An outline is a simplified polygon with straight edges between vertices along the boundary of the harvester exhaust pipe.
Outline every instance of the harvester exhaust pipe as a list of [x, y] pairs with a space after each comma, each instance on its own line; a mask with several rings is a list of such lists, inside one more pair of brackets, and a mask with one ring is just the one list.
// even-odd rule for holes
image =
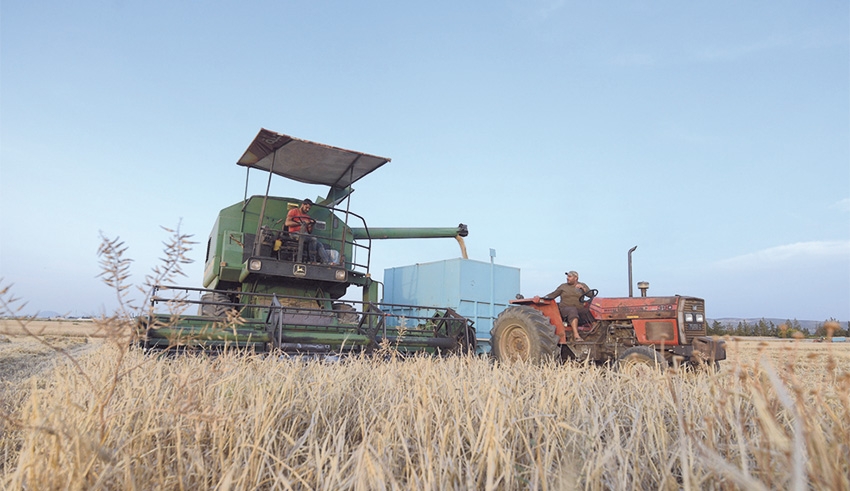
[[[632, 267], [632, 253], [637, 249], [637, 245], [628, 250], [628, 273], [629, 293], [629, 297], [633, 297], [633, 290]], [[645, 297], [645, 290], [644, 295]]]

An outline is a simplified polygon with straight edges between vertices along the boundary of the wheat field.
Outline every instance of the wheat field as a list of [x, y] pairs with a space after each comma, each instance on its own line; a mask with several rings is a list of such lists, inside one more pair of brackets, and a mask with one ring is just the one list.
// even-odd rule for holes
[[[500, 365], [484, 357], [351, 359], [335, 363], [243, 355], [155, 357], [109, 339], [73, 341], [45, 338], [0, 343], [0, 373], [4, 373], [0, 459], [0, 485], [5, 489], [189, 489], [193, 490], [268, 489], [544, 489], [850, 489], [850, 346], [846, 343], [729, 342], [729, 358], [717, 373], [675, 370], [620, 373], [605, 367], [578, 365]], [[55, 353], [50, 366], [11, 379], [5, 363], [26, 344], [32, 352]]]

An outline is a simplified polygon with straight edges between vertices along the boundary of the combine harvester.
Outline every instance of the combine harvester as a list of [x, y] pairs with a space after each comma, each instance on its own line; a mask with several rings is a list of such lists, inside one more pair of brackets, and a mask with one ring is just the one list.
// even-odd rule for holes
[[[379, 283], [373, 280], [369, 271], [373, 240], [408, 238], [457, 238], [465, 258], [463, 238], [469, 232], [464, 224], [448, 228], [369, 228], [363, 217], [349, 210], [353, 183], [390, 161], [390, 159], [311, 142], [262, 129], [236, 164], [247, 168], [245, 199], [220, 211], [207, 243], [203, 287], [157, 286], [152, 294], [152, 313], [139, 322], [141, 345], [149, 349], [212, 349], [237, 348], [321, 357], [350, 353], [371, 353], [386, 345], [406, 354], [421, 352], [444, 354], [474, 352], [476, 340], [472, 322], [449, 308], [382, 304], [379, 300]], [[302, 198], [268, 196], [273, 176], [329, 187], [327, 195], [313, 203], [308, 218], [300, 214], [301, 231], [289, 231], [285, 224], [288, 213], [302, 204]], [[268, 173], [266, 194], [248, 197], [247, 189], [251, 168]], [[340, 301], [351, 285], [362, 289], [362, 300]], [[311, 258], [310, 250], [317, 240], [326, 251], [327, 262], [320, 262], [321, 252]], [[415, 315], [396, 316], [390, 313], [402, 309]], [[186, 315], [186, 311], [197, 306], [198, 315]]]

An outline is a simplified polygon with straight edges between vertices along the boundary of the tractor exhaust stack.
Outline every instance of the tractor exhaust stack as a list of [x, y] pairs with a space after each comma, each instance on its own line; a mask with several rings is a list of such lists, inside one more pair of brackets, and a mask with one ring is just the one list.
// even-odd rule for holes
[[633, 297], [633, 290], [632, 267], [632, 253], [637, 249], [637, 245], [628, 250], [628, 271], [629, 293], [629, 297]]

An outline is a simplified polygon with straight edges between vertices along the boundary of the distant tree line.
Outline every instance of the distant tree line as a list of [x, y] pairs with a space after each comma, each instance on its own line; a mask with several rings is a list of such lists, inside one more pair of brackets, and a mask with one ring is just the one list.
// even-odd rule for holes
[[797, 319], [789, 320], [777, 325], [772, 321], [762, 319], [755, 323], [750, 323], [745, 320], [740, 321], [735, 325], [728, 323], [722, 323], [716, 320], [712, 322], [707, 331], [709, 335], [751, 336], [764, 337], [791, 338], [801, 335], [805, 337], [826, 337], [830, 335], [828, 331], [832, 328], [831, 337], [850, 336], [850, 320], [843, 327], [838, 320], [832, 318], [817, 324], [814, 333], [802, 327]]

